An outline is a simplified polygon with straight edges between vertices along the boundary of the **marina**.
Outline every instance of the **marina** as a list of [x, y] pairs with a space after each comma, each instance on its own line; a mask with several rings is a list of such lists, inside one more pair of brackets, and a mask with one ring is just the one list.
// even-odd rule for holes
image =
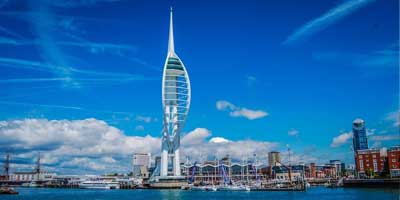
[[32, 0], [20, 1], [0, 0], [1, 19], [0, 34], [0, 84], [2, 88], [0, 95], [0, 200], [116, 200], [149, 200], [153, 199], [200, 200], [214, 199], [343, 200], [400, 200], [400, 116], [398, 88], [399, 76], [399, 47], [398, 28], [399, 0], [330, 0], [301, 3], [294, 1], [193, 1], [54, 0]]
[[[292, 199], [317, 199], [322, 200], [345, 199], [362, 200], [383, 199], [394, 200], [398, 199], [399, 191], [391, 189], [376, 189], [368, 188], [364, 189], [356, 188], [343, 188], [331, 189], [320, 186], [316, 187], [313, 187], [304, 192], [297, 192], [279, 191], [269, 192], [225, 191], [211, 192], [178, 190], [145, 190], [141, 189], [133, 190], [105, 190], [69, 189], [39, 188], [18, 188], [20, 193], [17, 198], [21, 200], [39, 200], [52, 198], [60, 200], [77, 199], [101, 199], [106, 200], [111, 199], [126, 200], [137, 199], [141, 200], [150, 199], [176, 199], [180, 200], [207, 199], [277, 199], [285, 200]], [[6, 200], [16, 199], [16, 197], [12, 195], [3, 195], [0, 198]]]

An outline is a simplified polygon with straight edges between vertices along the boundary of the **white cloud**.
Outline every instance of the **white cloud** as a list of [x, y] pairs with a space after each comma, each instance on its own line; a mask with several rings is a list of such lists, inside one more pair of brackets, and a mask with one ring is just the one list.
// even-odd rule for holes
[[386, 115], [385, 120], [393, 123], [393, 126], [398, 127], [400, 126], [400, 110], [395, 111], [391, 112]]
[[[228, 155], [232, 158], [238, 160], [242, 159], [242, 156], [246, 155], [251, 155], [255, 153], [259, 155], [262, 155], [278, 146], [278, 143], [272, 142], [249, 140], [232, 141], [221, 137], [214, 137], [209, 140], [207, 140], [211, 135], [210, 131], [206, 129], [202, 128], [198, 128], [193, 131], [189, 133], [182, 138], [182, 157], [189, 156], [193, 160], [200, 160], [202, 156], [206, 156], [209, 158], [214, 158], [214, 156], [222, 157]], [[190, 139], [186, 138], [184, 137], [189, 137]]]
[[226, 143], [230, 142], [230, 141], [222, 137], [214, 137], [210, 139], [209, 142], [212, 143]]
[[181, 140], [181, 143], [187, 145], [198, 144], [202, 142], [207, 138], [210, 136], [211, 136], [211, 132], [207, 129], [203, 128], [196, 128], [196, 129], [183, 136]]
[[140, 125], [139, 125], [135, 127], [135, 131], [144, 131], [144, 126]]
[[237, 109], [237, 107], [231, 103], [227, 101], [223, 100], [219, 100], [221, 101], [217, 101], [216, 104], [217, 109], [221, 111], [228, 110], [233, 110]]
[[136, 121], [138, 121], [142, 122], [149, 123], [152, 121], [152, 118], [147, 116], [142, 116], [138, 115], [137, 117], [136, 115]]
[[370, 136], [375, 134], [376, 130], [377, 129], [366, 129], [366, 136]]
[[332, 141], [331, 145], [329, 146], [334, 147], [338, 147], [348, 142], [348, 140], [352, 138], [353, 137], [353, 133], [351, 132], [346, 132], [348, 133], [343, 133], [338, 136], [333, 138]]
[[93, 170], [97, 171], [98, 170], [103, 170], [107, 168], [103, 165], [95, 162], [88, 158], [73, 158], [72, 160], [61, 163], [61, 165], [59, 166], [66, 167], [79, 167], [85, 169]]
[[290, 44], [302, 39], [304, 39], [309, 36], [315, 33], [324, 29], [350, 14], [356, 11], [362, 7], [375, 0], [349, 0], [330, 10], [321, 16], [309, 22], [298, 29], [283, 42], [283, 44]]
[[374, 141], [385, 141], [394, 140], [398, 140], [400, 139], [400, 135], [375, 135], [369, 138]]
[[[109, 125], [103, 121], [91, 118], [83, 120], [63, 120], [29, 119], [0, 121], [0, 152], [9, 148], [17, 152], [12, 156], [21, 160], [25, 160], [25, 162], [31, 163], [29, 170], [32, 168], [37, 157], [37, 151], [41, 152], [43, 167], [62, 173], [115, 172], [129, 172], [131, 169], [131, 156], [133, 152], [142, 153], [150, 153], [153, 155], [160, 155], [161, 140], [159, 137], [155, 137], [148, 135], [143, 137], [135, 136], [127, 136], [121, 130]], [[192, 131], [182, 136], [181, 144], [182, 160], [186, 155], [198, 160], [201, 155], [211, 158], [215, 155], [221, 157], [228, 154], [234, 159], [239, 159], [246, 154], [251, 155], [255, 153], [262, 155], [278, 146], [278, 143], [273, 142], [249, 140], [232, 141], [218, 136], [211, 138], [211, 131], [204, 128], [197, 128]]]
[[288, 131], [288, 135], [291, 136], [297, 136], [299, 133], [299, 131], [295, 129], [290, 129], [292, 130]]
[[224, 100], [221, 100], [216, 102], [216, 106], [217, 110], [224, 111], [228, 111], [230, 112], [230, 116], [235, 117], [244, 117], [250, 120], [258, 119], [261, 118], [265, 117], [269, 115], [268, 113], [262, 110], [252, 110], [247, 108], [243, 108], [236, 106], [233, 104], [229, 102]]
[[380, 148], [382, 146], [382, 142], [380, 141], [375, 141], [372, 146], [372, 148]]
[[[113, 170], [119, 166], [105, 165], [107, 169], [93, 164], [96, 163], [100, 166], [102, 162], [108, 162], [112, 160], [108, 158], [97, 159], [103, 157], [118, 157], [128, 159], [133, 152], [155, 153], [159, 153], [161, 142], [160, 138], [147, 135], [143, 137], [133, 136], [126, 136], [123, 132], [116, 128], [109, 125], [103, 121], [91, 118], [83, 120], [61, 120], [31, 119], [0, 121], [0, 149], [11, 149], [20, 153], [27, 158], [37, 157], [29, 153], [38, 151], [42, 152], [43, 160], [44, 164], [58, 164], [62, 167], [72, 167], [73, 164], [85, 162], [85, 169], [92, 170]], [[124, 171], [130, 170], [129, 162], [125, 160]], [[82, 157], [87, 159], [77, 159]], [[74, 166], [78, 168], [81, 166]]]
[[246, 108], [242, 108], [239, 110], [237, 110], [230, 112], [230, 116], [235, 117], [244, 117], [250, 120], [252, 120], [262, 118], [268, 115], [269, 114], [264, 111], [260, 110], [251, 110]]
[[106, 157], [101, 158], [102, 161], [106, 163], [116, 163], [117, 162], [114, 158], [110, 156], [106, 156]]

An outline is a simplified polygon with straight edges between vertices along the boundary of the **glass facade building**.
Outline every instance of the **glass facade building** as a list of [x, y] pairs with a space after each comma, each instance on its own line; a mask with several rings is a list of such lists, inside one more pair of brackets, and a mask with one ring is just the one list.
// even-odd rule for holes
[[362, 119], [357, 119], [353, 121], [353, 145], [354, 151], [368, 149], [368, 144], [366, 132], [365, 123]]

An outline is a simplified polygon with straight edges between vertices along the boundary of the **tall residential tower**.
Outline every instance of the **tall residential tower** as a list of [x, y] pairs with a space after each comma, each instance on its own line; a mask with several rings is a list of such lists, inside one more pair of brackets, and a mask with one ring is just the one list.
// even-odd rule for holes
[[173, 22], [173, 12], [171, 7], [170, 16], [168, 50], [167, 56], [164, 67], [162, 85], [162, 96], [163, 114], [162, 147], [161, 158], [160, 175], [161, 177], [174, 176], [176, 177], [181, 176], [179, 148], [180, 148], [180, 134], [185, 122], [189, 110], [191, 93], [189, 77], [185, 67], [183, 63], [175, 52], [174, 45]]
[[353, 145], [354, 151], [368, 149], [368, 145], [366, 133], [365, 122], [361, 119], [355, 119], [353, 122]]

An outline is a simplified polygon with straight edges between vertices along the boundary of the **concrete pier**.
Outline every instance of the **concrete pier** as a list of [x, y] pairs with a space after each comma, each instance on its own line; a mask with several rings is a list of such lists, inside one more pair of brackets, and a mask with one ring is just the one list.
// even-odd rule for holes
[[397, 178], [393, 179], [344, 179], [343, 182], [343, 187], [363, 187], [382, 188], [400, 188], [400, 178]]

